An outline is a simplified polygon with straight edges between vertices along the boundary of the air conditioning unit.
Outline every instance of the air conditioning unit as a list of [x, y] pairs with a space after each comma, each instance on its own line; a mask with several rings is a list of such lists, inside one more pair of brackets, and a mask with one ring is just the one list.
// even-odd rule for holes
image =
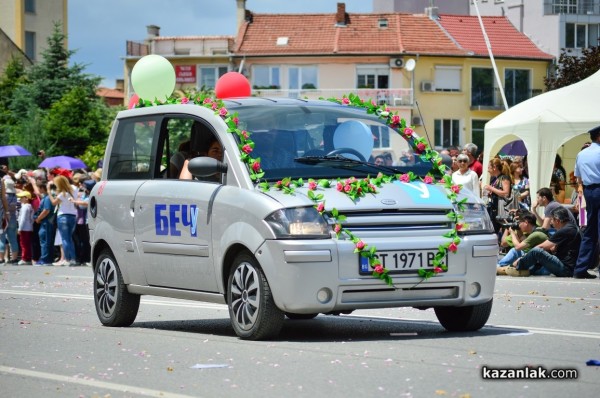
[[401, 58], [391, 58], [390, 61], [390, 67], [395, 68], [403, 68], [404, 66], [404, 60]]
[[420, 116], [413, 116], [412, 119], [412, 125], [414, 126], [418, 126], [422, 125], [422, 120]]
[[431, 92], [435, 91], [435, 87], [434, 82], [430, 81], [422, 81], [421, 84], [421, 91], [426, 92]]

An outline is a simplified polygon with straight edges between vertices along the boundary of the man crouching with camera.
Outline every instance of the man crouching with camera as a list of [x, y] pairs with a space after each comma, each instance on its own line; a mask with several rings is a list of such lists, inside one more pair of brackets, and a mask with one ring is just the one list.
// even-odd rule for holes
[[508, 252], [498, 263], [497, 275], [506, 275], [507, 268], [509, 267], [517, 260], [535, 247], [548, 239], [548, 235], [545, 229], [536, 226], [536, 216], [532, 213], [528, 211], [519, 211], [514, 222], [507, 226], [507, 230], [513, 247]]
[[515, 276], [544, 275], [552, 274], [558, 277], [572, 277], [575, 264], [578, 256], [581, 237], [578, 227], [571, 220], [569, 210], [561, 206], [553, 210], [551, 214], [552, 225], [558, 230], [549, 238], [532, 249], [522, 257], [514, 261], [513, 266], [506, 269], [507, 275]]

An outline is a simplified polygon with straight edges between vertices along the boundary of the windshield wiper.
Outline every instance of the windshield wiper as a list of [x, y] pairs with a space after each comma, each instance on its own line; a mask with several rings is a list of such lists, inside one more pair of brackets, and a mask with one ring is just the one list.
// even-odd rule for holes
[[364, 161], [348, 158], [338, 154], [334, 155], [318, 156], [307, 156], [296, 158], [293, 160], [299, 163], [313, 165], [322, 165], [335, 168], [340, 168], [349, 169], [363, 167], [390, 174], [394, 174], [399, 173], [397, 169], [390, 167], [381, 165], [377, 165]]

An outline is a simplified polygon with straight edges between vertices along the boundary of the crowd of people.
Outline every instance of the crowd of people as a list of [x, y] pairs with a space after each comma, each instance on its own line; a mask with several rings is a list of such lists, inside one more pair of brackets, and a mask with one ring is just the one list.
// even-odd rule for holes
[[68, 170], [60, 168], [28, 170], [22, 169], [16, 172], [3, 165], [0, 169], [0, 196], [2, 203], [0, 210], [2, 222], [0, 229], [0, 264], [46, 266], [70, 266], [89, 265], [91, 261], [89, 235], [87, 224], [87, 209], [89, 201], [89, 194], [95, 184], [101, 177], [101, 168], [91, 173], [84, 170]]

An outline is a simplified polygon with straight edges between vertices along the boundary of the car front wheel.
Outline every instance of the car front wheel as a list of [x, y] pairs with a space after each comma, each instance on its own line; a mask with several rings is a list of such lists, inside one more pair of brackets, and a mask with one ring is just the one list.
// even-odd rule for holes
[[493, 300], [488, 301], [488, 302], [476, 305], [460, 307], [435, 307], [434, 310], [439, 321], [444, 328], [449, 331], [458, 332], [475, 331], [481, 329], [486, 323], [490, 316], [493, 302]]
[[256, 259], [248, 253], [241, 253], [235, 259], [228, 278], [227, 299], [231, 322], [235, 332], [241, 339], [258, 340], [272, 338], [278, 335], [283, 325], [284, 313], [275, 305], [269, 285]]
[[97, 313], [99, 319], [103, 325], [116, 327], [123, 326], [130, 326], [134, 321], [138, 312], [140, 301], [140, 296], [128, 292], [118, 265], [112, 254], [109, 250], [104, 250], [100, 255], [96, 263], [94, 275], [94, 300]]

